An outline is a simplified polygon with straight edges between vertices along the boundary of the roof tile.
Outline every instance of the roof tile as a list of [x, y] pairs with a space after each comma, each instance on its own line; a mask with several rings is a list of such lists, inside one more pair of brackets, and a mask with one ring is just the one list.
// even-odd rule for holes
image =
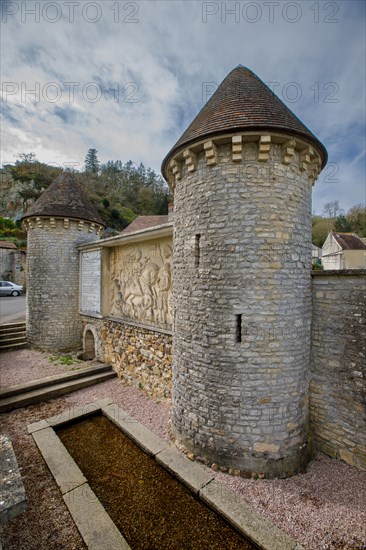
[[77, 182], [73, 173], [64, 172], [57, 178], [52, 183], [22, 217], [23, 220], [30, 217], [65, 217], [93, 222], [103, 226], [106, 226], [87, 195]]
[[210, 137], [227, 132], [236, 131], [251, 131], [262, 130], [286, 133], [300, 137], [314, 145], [321, 155], [324, 168], [327, 160], [327, 151], [320, 141], [314, 135], [270, 89], [260, 78], [247, 68], [240, 65], [231, 71], [166, 156], [162, 164], [162, 172], [165, 176], [165, 169], [170, 158], [179, 149], [205, 137]]
[[17, 249], [17, 246], [13, 242], [5, 240], [0, 240], [0, 248], [5, 249]]
[[168, 223], [168, 215], [161, 215], [159, 216], [139, 216], [128, 225], [121, 233], [121, 235], [125, 235], [134, 233], [141, 230], [150, 228]]
[[361, 238], [359, 238], [356, 234], [352, 233], [345, 233], [333, 232], [333, 236], [337, 242], [343, 250], [366, 250], [366, 245]]

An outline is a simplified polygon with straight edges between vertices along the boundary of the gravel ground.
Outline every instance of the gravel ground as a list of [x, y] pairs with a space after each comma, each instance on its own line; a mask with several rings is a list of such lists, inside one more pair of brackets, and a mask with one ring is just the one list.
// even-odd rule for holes
[[75, 370], [80, 368], [84, 368], [97, 363], [90, 361], [75, 362], [73, 365], [65, 365], [50, 361], [49, 357], [56, 357], [57, 354], [42, 352], [29, 349], [5, 352], [0, 354], [0, 388], [22, 383], [45, 377], [67, 372], [71, 370]]
[[[238, 478], [216, 473], [217, 480], [231, 488], [241, 497], [309, 550], [357, 550], [366, 549], [366, 473], [327, 457], [321, 457], [309, 465], [307, 473], [295, 476], [286, 480], [255, 480]], [[169, 440], [168, 432], [169, 408], [166, 404], [159, 404], [148, 398], [139, 390], [125, 386], [114, 379], [50, 401], [1, 415], [2, 432], [10, 435], [23, 477], [28, 499], [28, 511], [4, 526], [3, 541], [5, 550], [81, 550], [85, 547], [53, 480], [31, 437], [25, 432], [27, 424], [59, 413], [68, 408], [89, 403], [98, 398], [109, 397], [160, 437]], [[16, 380], [8, 377], [11, 384], [23, 381], [23, 363], [25, 358], [24, 376], [43, 377], [45, 371], [44, 354], [28, 350], [6, 353], [5, 372], [9, 369], [8, 365], [10, 361], [17, 372]]]

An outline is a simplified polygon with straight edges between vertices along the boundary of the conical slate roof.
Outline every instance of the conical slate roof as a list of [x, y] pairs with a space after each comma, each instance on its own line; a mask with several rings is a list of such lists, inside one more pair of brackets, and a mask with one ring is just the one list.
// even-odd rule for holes
[[74, 174], [68, 172], [64, 172], [58, 177], [52, 183], [22, 217], [23, 220], [30, 217], [55, 217], [70, 218], [92, 222], [105, 226], [103, 221], [88, 197], [76, 180]]
[[322, 158], [322, 166], [325, 166], [327, 159], [327, 151], [320, 141], [314, 135], [292, 112], [254, 73], [247, 68], [240, 65], [231, 71], [167, 155], [162, 164], [162, 172], [164, 176], [167, 163], [170, 157], [179, 149], [205, 137], [209, 138], [222, 133], [236, 131], [252, 131], [263, 130], [290, 134], [303, 138], [315, 146]]

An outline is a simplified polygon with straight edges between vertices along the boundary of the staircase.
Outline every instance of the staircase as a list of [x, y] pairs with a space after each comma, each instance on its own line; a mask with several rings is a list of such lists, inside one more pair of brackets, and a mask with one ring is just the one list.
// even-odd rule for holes
[[88, 367], [65, 373], [56, 375], [9, 387], [0, 390], [0, 413], [9, 411], [18, 408], [30, 405], [66, 394], [116, 377], [117, 373], [113, 371], [111, 365], [100, 365]]
[[26, 334], [26, 322], [18, 322], [16, 323], [12, 323], [0, 325], [0, 351], [6, 351], [20, 349], [27, 347]]

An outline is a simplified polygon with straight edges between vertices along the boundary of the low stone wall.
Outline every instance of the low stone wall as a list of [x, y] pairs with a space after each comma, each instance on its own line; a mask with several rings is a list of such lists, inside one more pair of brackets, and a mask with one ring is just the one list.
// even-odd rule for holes
[[366, 470], [366, 434], [365, 430], [366, 420], [365, 395], [366, 385], [366, 270], [336, 271], [313, 272], [313, 314], [312, 337], [312, 357], [311, 362], [312, 378], [310, 388], [310, 420], [316, 448], [329, 455]]
[[101, 319], [83, 316], [83, 325], [95, 326], [98, 336], [96, 340], [96, 355], [98, 359], [111, 364], [118, 374], [120, 380], [131, 386], [137, 387], [153, 398], [160, 400], [171, 397], [172, 361], [172, 336], [170, 332], [121, 320]]

